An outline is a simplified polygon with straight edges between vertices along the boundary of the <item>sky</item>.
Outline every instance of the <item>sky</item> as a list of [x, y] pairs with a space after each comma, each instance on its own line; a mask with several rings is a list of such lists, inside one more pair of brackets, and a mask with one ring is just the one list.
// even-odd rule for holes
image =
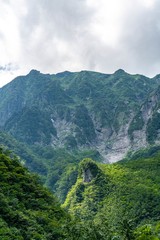
[[4, 85], [17, 76], [21, 75], [25, 75], [32, 69], [36, 69], [44, 73], [54, 73], [66, 71], [74, 71], [89, 70], [107, 73], [112, 73], [121, 68], [132, 74], [137, 73], [152, 77], [160, 73], [160, 0], [0, 0], [0, 87]]

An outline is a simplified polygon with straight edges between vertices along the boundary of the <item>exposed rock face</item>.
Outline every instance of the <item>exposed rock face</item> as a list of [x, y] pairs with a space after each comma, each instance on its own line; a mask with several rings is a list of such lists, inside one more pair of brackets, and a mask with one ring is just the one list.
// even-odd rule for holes
[[90, 182], [93, 178], [92, 174], [90, 170], [91, 169], [85, 169], [83, 173], [83, 182]]
[[83, 179], [84, 184], [85, 182], [88, 183], [92, 181], [94, 178], [95, 180], [97, 176], [101, 171], [98, 167], [96, 163], [91, 159], [89, 158], [85, 158], [87, 159], [83, 159], [83, 160], [80, 164], [80, 173], [79, 171], [80, 177], [84, 178]]
[[[147, 141], [146, 140], [146, 136], [145, 129], [139, 130], [137, 130], [133, 132], [133, 137], [134, 135], [132, 142], [128, 134], [128, 130], [130, 122], [121, 127], [119, 131], [117, 133], [109, 128], [103, 128], [96, 130], [97, 129], [96, 122], [94, 122], [94, 126], [96, 134], [95, 139], [94, 137], [93, 142], [86, 142], [85, 144], [81, 144], [77, 138], [76, 134], [76, 126], [73, 122], [68, 122], [65, 120], [58, 119], [54, 121], [53, 120], [53, 124], [56, 129], [57, 133], [57, 137], [53, 136], [52, 143], [53, 147], [62, 147], [66, 144], [68, 140], [67, 136], [71, 135], [72, 136], [76, 146], [80, 149], [86, 148], [95, 149], [101, 154], [104, 159], [105, 164], [106, 163], [111, 162], [116, 162], [120, 160], [126, 155], [129, 150], [137, 150], [148, 145]], [[143, 127], [146, 128], [146, 125]]]
[[146, 130], [148, 122], [152, 117], [155, 108], [159, 101], [156, 96], [152, 96], [147, 102], [142, 105], [141, 110], [141, 116], [144, 122], [142, 129], [138, 130], [134, 129], [132, 133], [133, 137], [132, 140], [128, 134], [128, 130], [130, 126], [131, 122], [135, 115], [131, 114], [126, 125], [122, 125], [118, 132], [115, 132], [114, 129], [102, 127], [99, 126], [99, 122], [95, 122], [94, 115], [90, 115], [94, 124], [94, 127], [96, 135], [94, 136], [93, 141], [84, 144], [80, 144], [80, 143], [76, 136], [76, 125], [72, 121], [70, 122], [63, 120], [59, 119], [52, 123], [56, 129], [58, 134], [58, 138], [54, 138], [52, 142], [54, 146], [59, 146], [63, 147], [66, 142], [67, 136], [71, 134], [75, 140], [76, 144], [79, 149], [85, 148], [89, 148], [98, 150], [103, 157], [105, 163], [112, 162], [116, 162], [122, 159], [126, 155], [128, 151], [135, 151], [141, 148], [146, 147], [149, 145], [146, 138]]

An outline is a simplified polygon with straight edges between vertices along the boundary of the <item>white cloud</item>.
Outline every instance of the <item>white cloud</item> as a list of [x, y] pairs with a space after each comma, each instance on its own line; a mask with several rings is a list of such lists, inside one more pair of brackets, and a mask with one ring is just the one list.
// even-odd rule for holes
[[119, 68], [123, 68], [127, 71], [141, 73], [149, 75], [154, 75], [160, 72], [160, 52], [159, 48], [160, 32], [160, 23], [159, 19], [160, 3], [156, 0], [97, 0], [33, 0], [0, 0], [0, 14], [1, 18], [0, 25], [0, 52], [1, 54], [0, 65], [4, 66], [10, 62], [14, 65], [18, 65], [18, 69], [13, 69], [10, 71], [0, 71], [0, 86], [19, 74], [25, 74], [34, 68], [44, 72], [48, 72], [52, 73], [66, 70], [75, 71], [86, 69], [107, 72], [112, 72]]

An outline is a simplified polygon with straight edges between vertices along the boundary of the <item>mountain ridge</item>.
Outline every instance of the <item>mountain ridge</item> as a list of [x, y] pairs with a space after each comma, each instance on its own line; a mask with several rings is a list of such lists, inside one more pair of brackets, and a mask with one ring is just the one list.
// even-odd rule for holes
[[[0, 122], [1, 128], [11, 134], [18, 140], [28, 144], [50, 145], [54, 148], [67, 148], [70, 152], [74, 149], [90, 149], [97, 150], [103, 157], [105, 162], [114, 162], [121, 159], [131, 150], [135, 150], [147, 146], [152, 142], [148, 142], [148, 122], [152, 117], [152, 113], [145, 123], [145, 130], [140, 132], [137, 126], [142, 125], [142, 121], [141, 110], [142, 106], [149, 97], [150, 94], [154, 94], [160, 83], [159, 75], [153, 78], [148, 78], [140, 74], [131, 75], [120, 69], [112, 74], [107, 74], [89, 71], [73, 72], [66, 71], [58, 74], [43, 74], [36, 70], [31, 70], [28, 75], [18, 77], [10, 83], [0, 89]], [[156, 141], [158, 134], [154, 140]]]

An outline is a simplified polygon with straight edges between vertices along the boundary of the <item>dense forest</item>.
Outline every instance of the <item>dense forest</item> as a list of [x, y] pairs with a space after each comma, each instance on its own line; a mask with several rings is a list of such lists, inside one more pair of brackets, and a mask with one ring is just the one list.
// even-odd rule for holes
[[23, 166], [14, 154], [1, 148], [0, 159], [0, 192], [1, 196], [0, 201], [0, 225], [1, 223], [0, 235], [1, 239], [83, 239], [137, 239], [135, 240], [159, 239], [160, 229], [160, 161], [159, 163], [160, 153], [158, 153], [154, 156], [131, 160], [129, 159], [115, 164], [109, 165], [97, 163], [89, 158], [86, 158], [80, 162], [78, 169], [78, 177], [76, 183], [72, 187], [68, 194], [64, 203], [61, 207], [56, 198], [43, 187], [41, 181], [37, 176], [32, 174]]

